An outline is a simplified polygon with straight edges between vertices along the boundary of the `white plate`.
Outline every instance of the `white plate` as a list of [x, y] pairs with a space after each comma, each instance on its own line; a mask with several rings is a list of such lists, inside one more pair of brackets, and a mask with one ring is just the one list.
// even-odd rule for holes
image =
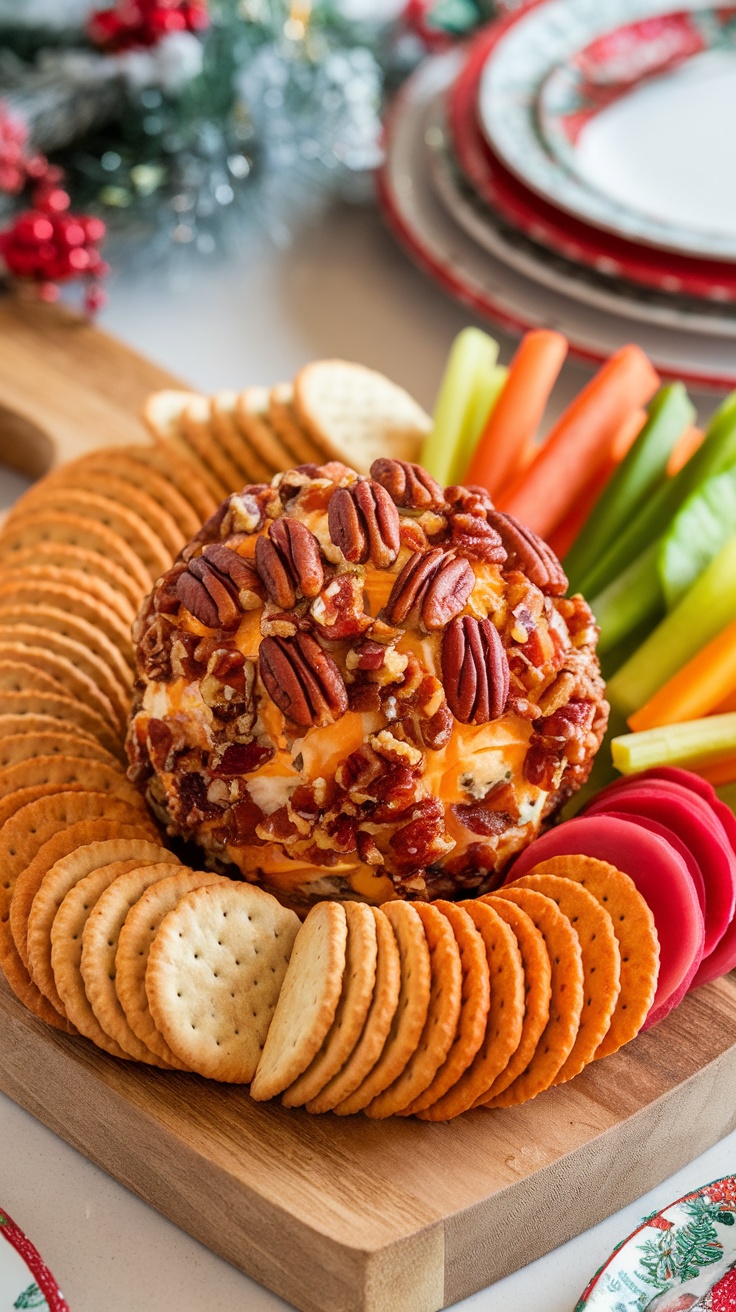
[[506, 265], [543, 286], [575, 300], [611, 314], [627, 317], [641, 323], [665, 326], [692, 332], [736, 338], [736, 306], [729, 309], [694, 298], [648, 290], [566, 259], [538, 245], [489, 209], [477, 195], [453, 160], [451, 139], [447, 131], [442, 96], [437, 96], [429, 107], [425, 135], [429, 174], [436, 194], [460, 227], [481, 247]]
[[[705, 258], [736, 260], [736, 226], [715, 230], [707, 188], [702, 185], [703, 168], [724, 187], [732, 187], [736, 213], [736, 175], [730, 163], [736, 108], [736, 76], [722, 81], [718, 95], [697, 95], [696, 61], [641, 87], [596, 117], [582, 135], [578, 177], [548, 152], [537, 123], [537, 97], [550, 71], [607, 32], [643, 18], [673, 11], [673, 0], [550, 0], [534, 6], [511, 25], [493, 50], [480, 81], [478, 107], [480, 125], [493, 150], [524, 183], [557, 206], [610, 232], [658, 247]], [[688, 82], [689, 108], [683, 125], [681, 114], [673, 117], [671, 95]], [[693, 169], [692, 184], [673, 188], [673, 167], [683, 171], [689, 157]], [[691, 206], [676, 219], [675, 193], [688, 198]], [[678, 7], [689, 11], [708, 8], [707, 0], [687, 0]], [[642, 132], [632, 131], [632, 112], [642, 124]], [[702, 196], [702, 205], [693, 210], [692, 200]], [[727, 56], [736, 63], [736, 51]]]
[[20, 1312], [25, 1309], [32, 1309], [36, 1312], [69, 1312], [68, 1306], [61, 1293], [55, 1280], [30, 1241], [5, 1211], [0, 1208], [0, 1312]]
[[718, 336], [679, 331], [665, 326], [643, 325], [627, 315], [614, 316], [587, 305], [582, 305], [521, 275], [478, 246], [455, 222], [433, 192], [425, 160], [426, 115], [435, 97], [449, 86], [462, 65], [463, 53], [457, 51], [427, 60], [403, 86], [392, 107], [386, 131], [386, 160], [378, 178], [379, 193], [386, 220], [411, 257], [452, 295], [482, 316], [517, 334], [532, 327], [552, 327], [567, 335], [574, 356], [598, 364], [627, 341], [638, 342], [662, 374], [682, 378], [697, 386], [720, 390], [736, 387], [736, 352], [732, 341]]

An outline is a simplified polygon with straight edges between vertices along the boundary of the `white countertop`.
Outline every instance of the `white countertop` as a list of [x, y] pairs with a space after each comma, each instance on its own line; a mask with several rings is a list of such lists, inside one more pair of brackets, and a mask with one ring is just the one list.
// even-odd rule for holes
[[[408, 263], [370, 211], [337, 210], [312, 229], [301, 233], [287, 251], [247, 250], [226, 265], [197, 266], [186, 284], [172, 286], [164, 271], [141, 271], [111, 284], [111, 304], [101, 324], [193, 386], [208, 390], [288, 379], [302, 363], [316, 357], [335, 356], [362, 361], [393, 376], [430, 409], [449, 344], [457, 331], [474, 318], [423, 279]], [[287, 1306], [164, 1219], [0, 1094], [0, 1202], [28, 1234], [56, 1276], [74, 1312], [274, 1312]], [[456, 1306], [466, 1312], [571, 1312], [590, 1276], [642, 1216], [716, 1177], [736, 1172], [736, 1132], [645, 1197], [539, 1261]], [[556, 392], [555, 412], [589, 377], [585, 370], [568, 364]], [[0, 470], [0, 507], [17, 497], [24, 480]], [[702, 417], [713, 409], [714, 397], [696, 397]], [[514, 343], [500, 334], [503, 360], [509, 359]]]

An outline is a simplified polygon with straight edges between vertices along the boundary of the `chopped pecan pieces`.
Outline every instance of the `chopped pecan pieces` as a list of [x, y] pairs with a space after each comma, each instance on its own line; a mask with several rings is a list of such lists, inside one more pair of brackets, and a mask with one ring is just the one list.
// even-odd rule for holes
[[285, 516], [270, 523], [268, 534], [258, 538], [255, 553], [255, 566], [268, 595], [274, 604], [284, 609], [290, 609], [295, 605], [298, 595], [309, 598], [317, 596], [324, 582], [324, 573], [318, 541], [304, 523], [292, 517]]
[[328, 510], [328, 526], [331, 540], [349, 563], [362, 564], [369, 560], [378, 568], [387, 568], [396, 560], [400, 546], [400, 523], [397, 509], [387, 492], [379, 483], [369, 479], [358, 479], [350, 488], [337, 488], [330, 500]]
[[373, 461], [370, 472], [372, 478], [384, 488], [397, 506], [417, 510], [442, 506], [444, 502], [443, 489], [427, 471], [413, 463], [392, 459], [383, 458]]
[[567, 590], [568, 582], [561, 565], [551, 548], [536, 534], [513, 517], [493, 508], [487, 511], [488, 522], [497, 531], [508, 554], [509, 568], [522, 570], [531, 583], [535, 584], [543, 593], [562, 596]]
[[498, 633], [490, 619], [480, 621], [468, 616], [454, 620], [444, 632], [442, 646], [442, 664], [443, 680], [448, 703], [457, 720], [463, 723], [483, 724], [498, 718], [503, 714], [509, 691], [509, 670], [507, 658]]
[[260, 673], [268, 695], [287, 718], [302, 726], [330, 724], [342, 716], [348, 707], [347, 692], [343, 678], [336, 664], [307, 633], [299, 633], [292, 639], [268, 637], [261, 644], [259, 654]]

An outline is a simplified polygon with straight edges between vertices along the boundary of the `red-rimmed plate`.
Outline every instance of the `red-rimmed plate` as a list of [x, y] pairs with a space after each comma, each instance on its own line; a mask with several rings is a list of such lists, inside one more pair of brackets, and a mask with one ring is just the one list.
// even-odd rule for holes
[[721, 390], [736, 387], [736, 360], [732, 340], [640, 323], [624, 316], [615, 317], [584, 304], [579, 304], [517, 273], [480, 247], [454, 221], [434, 193], [426, 167], [424, 146], [428, 112], [436, 95], [448, 89], [465, 59], [462, 50], [454, 52], [426, 60], [404, 85], [395, 100], [386, 125], [386, 161], [378, 176], [379, 199], [387, 222], [413, 261], [453, 296], [482, 316], [516, 334], [533, 327], [553, 327], [567, 335], [573, 356], [590, 363], [600, 363], [625, 342], [638, 341], [662, 375], [681, 378], [697, 386]]
[[0, 1309], [4, 1312], [18, 1312], [22, 1309], [33, 1309], [37, 1312], [69, 1312], [69, 1308], [52, 1274], [44, 1263], [35, 1247], [6, 1211], [0, 1207]]
[[481, 132], [477, 119], [477, 99], [480, 80], [488, 57], [507, 28], [520, 20], [523, 14], [547, 0], [533, 0], [529, 7], [484, 29], [467, 47], [463, 66], [448, 95], [448, 121], [458, 162], [481, 199], [533, 240], [574, 261], [643, 286], [718, 301], [736, 300], [736, 268], [733, 264], [675, 255], [608, 234], [567, 214], [524, 187], [494, 154]]

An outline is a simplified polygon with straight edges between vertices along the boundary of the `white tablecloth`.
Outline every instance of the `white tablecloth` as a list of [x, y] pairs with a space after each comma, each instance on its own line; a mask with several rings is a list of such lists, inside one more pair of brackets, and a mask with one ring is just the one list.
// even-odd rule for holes
[[[194, 387], [209, 390], [289, 379], [301, 364], [315, 357], [341, 356], [381, 369], [411, 390], [429, 409], [452, 336], [472, 318], [411, 268], [371, 212], [339, 210], [297, 238], [287, 251], [246, 250], [225, 265], [201, 266], [173, 285], [165, 271], [130, 273], [112, 284], [110, 305], [101, 323]], [[0, 1201], [33, 1240], [58, 1279], [73, 1312], [272, 1312], [287, 1306], [208, 1251], [92, 1165], [10, 1101], [0, 1095]], [[642, 1216], [711, 1179], [736, 1171], [736, 1132], [643, 1198], [541, 1260], [457, 1306], [466, 1312], [571, 1312], [590, 1275]], [[555, 396], [555, 412], [583, 385], [587, 372], [568, 364]], [[9, 504], [23, 487], [22, 479], [0, 470], [0, 506]], [[713, 397], [696, 397], [703, 417], [713, 408]], [[514, 344], [501, 335], [503, 359], [509, 359]]]

